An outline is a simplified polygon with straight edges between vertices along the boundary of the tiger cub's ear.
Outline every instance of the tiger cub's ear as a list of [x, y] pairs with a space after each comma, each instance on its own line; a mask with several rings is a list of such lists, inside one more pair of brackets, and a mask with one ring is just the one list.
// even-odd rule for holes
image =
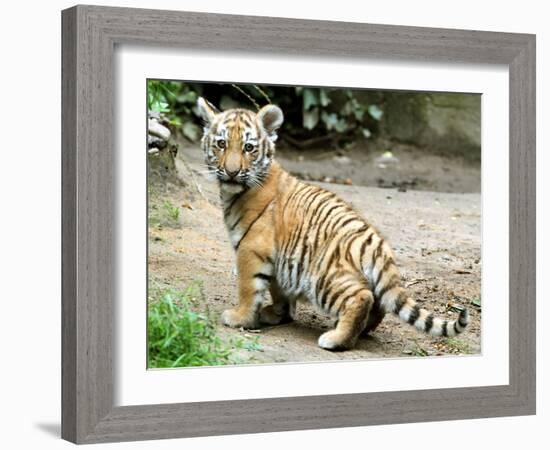
[[202, 97], [199, 97], [197, 101], [197, 106], [200, 117], [203, 119], [205, 127], [205, 131], [210, 127], [216, 116], [219, 112], [212, 104]]
[[269, 136], [270, 140], [274, 142], [277, 138], [276, 130], [282, 125], [284, 119], [282, 110], [277, 106], [270, 104], [261, 108], [257, 115], [257, 119], [259, 123]]

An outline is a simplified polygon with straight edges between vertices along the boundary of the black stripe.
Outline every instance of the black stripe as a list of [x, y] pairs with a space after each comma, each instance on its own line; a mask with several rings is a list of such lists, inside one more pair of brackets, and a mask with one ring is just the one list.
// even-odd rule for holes
[[464, 328], [468, 325], [467, 315], [467, 311], [466, 309], [460, 312], [458, 321], [461, 327]]
[[[308, 222], [308, 226], [306, 227], [305, 236], [307, 236], [312, 232], [312, 228], [314, 227], [319, 215], [321, 210], [319, 208], [323, 209], [327, 206], [322, 203], [327, 202], [331, 197], [320, 198], [317, 205], [317, 209], [313, 211], [311, 216]], [[303, 269], [305, 257], [309, 249], [309, 247], [306, 242], [302, 242], [302, 247], [300, 256], [300, 260], [298, 264], [298, 268], [297, 275], [299, 277]], [[316, 248], [317, 238], [319, 228], [317, 228], [313, 242], [311, 250], [314, 252]], [[304, 216], [304, 220], [306, 220], [306, 216], [309, 211], [309, 207]], [[320, 188], [320, 196], [328, 191], [323, 192]], [[314, 218], [314, 214], [316, 217]]]
[[388, 257], [385, 262], [383, 266], [379, 271], [378, 276], [377, 274], [377, 279], [374, 284], [374, 287], [376, 287], [380, 281], [384, 273], [394, 261], [392, 257]]
[[283, 207], [283, 211], [284, 211], [289, 203], [294, 200], [294, 198], [300, 194], [301, 192], [309, 187], [309, 185], [305, 184], [303, 184], [297, 188], [289, 197], [285, 203]]
[[326, 276], [326, 273], [321, 277], [318, 280], [316, 284], [316, 293], [318, 297], [322, 292], [324, 292], [327, 285], [331, 283], [336, 276], [337, 275], [337, 271], [332, 271], [331, 275]]
[[380, 257], [382, 253], [382, 246], [384, 242], [384, 238], [381, 238], [374, 253], [375, 253], [375, 260], [379, 258], [377, 257]]
[[345, 222], [349, 221], [349, 218], [347, 218], [350, 212], [347, 208], [346, 210], [342, 212], [342, 215], [336, 216], [339, 219], [336, 219], [332, 222], [326, 226], [324, 233], [324, 239], [327, 239], [337, 228], [340, 224], [342, 220], [347, 221]]
[[399, 277], [395, 274], [393, 274], [391, 278], [388, 280], [386, 284], [381, 290], [377, 296], [380, 300], [382, 299], [384, 294], [388, 291], [399, 285], [399, 281], [400, 281]]
[[372, 242], [372, 238], [374, 234], [374, 232], [370, 234], [366, 240], [362, 243], [359, 254], [360, 258], [360, 264], [362, 263], [365, 251], [367, 246]]
[[318, 211], [314, 223], [316, 225], [321, 226], [333, 217], [334, 210], [343, 207], [344, 205], [338, 202], [333, 193], [326, 191], [328, 196], [324, 198], [322, 206]]
[[[346, 296], [342, 302], [340, 306], [341, 306], [346, 303], [349, 299], [354, 297], [366, 288], [362, 287], [361, 287], [359, 288], [351, 294]], [[329, 301], [328, 308], [330, 310], [336, 301], [339, 296]]]
[[409, 317], [407, 321], [409, 324], [414, 325], [420, 314], [420, 309], [418, 305], [414, 305], [412, 309]]
[[[324, 225], [328, 226], [335, 218], [340, 216], [340, 212], [336, 213], [334, 211], [341, 208], [344, 208], [343, 214], [348, 210], [345, 204], [338, 201], [339, 200], [334, 194], [327, 191], [328, 195], [325, 200], [323, 207], [323, 209], [320, 209], [315, 220], [315, 225], [321, 227]], [[325, 212], [328, 205], [330, 208]]]
[[[353, 257], [351, 253], [351, 248], [354, 243], [360, 236], [357, 236], [362, 234], [369, 229], [369, 226], [365, 224], [360, 228], [349, 232], [345, 237], [342, 242], [342, 246], [345, 246], [345, 257], [347, 261], [351, 264], [353, 264]], [[361, 268], [358, 269], [362, 272]]]
[[[303, 214], [304, 216], [300, 222], [298, 229], [293, 230], [291, 233], [290, 239], [287, 239], [282, 249], [282, 254], [288, 254], [290, 247], [293, 251], [298, 241], [305, 222], [305, 215], [307, 212]], [[303, 203], [311, 196], [317, 192], [313, 190], [305, 194], [302, 200]], [[310, 203], [307, 207], [306, 211], [310, 211], [309, 210], [312, 204]], [[314, 186], [306, 186], [309, 188]]]
[[365, 224], [360, 228], [351, 232], [351, 235], [354, 236], [358, 234], [361, 234], [367, 231], [370, 227], [370, 225], [366, 224]]
[[[329, 300], [326, 305], [329, 310], [334, 302], [348, 289], [352, 286], [349, 284], [344, 287], [340, 289], [330, 296]], [[323, 307], [325, 307], [325, 304], [322, 304]]]
[[229, 230], [232, 231], [233, 231], [240, 221], [244, 218], [245, 214], [244, 212], [236, 221], [233, 225], [229, 226]]
[[319, 226], [321, 226], [329, 218], [330, 218], [333, 211], [338, 208], [340, 208], [343, 206], [340, 204], [332, 205], [328, 211], [324, 215], [324, 208], [329, 205], [332, 204], [327, 201], [333, 199], [333, 197], [329, 197], [326, 199], [327, 203], [328, 204], [323, 205], [322, 209], [319, 210], [316, 218], [314, 223], [316, 226], [318, 222]]
[[397, 315], [399, 315], [400, 310], [402, 309], [406, 302], [406, 295], [403, 291], [398, 294], [398, 295], [395, 301], [394, 306], [393, 312]]
[[265, 212], [272, 202], [268, 202], [267, 204], [261, 212], [251, 223], [239, 241], [235, 247], [235, 249], [238, 249], [242, 241], [246, 236], [252, 227], [256, 222]]
[[[338, 244], [329, 257], [327, 264], [326, 263], [327, 268], [335, 268], [334, 263], [338, 260], [340, 256], [340, 251], [339, 246]], [[322, 259], [323, 261], [327, 255], [325, 254]]]
[[292, 248], [293, 250], [298, 240], [303, 226], [303, 222], [302, 222], [297, 229], [293, 229], [290, 233], [289, 237], [286, 241], [281, 253], [287, 256], [287, 260], [290, 261], [292, 253]]
[[231, 200], [229, 205], [224, 209], [224, 216], [225, 218], [229, 215], [231, 210], [235, 204], [242, 196], [246, 191], [247, 193], [247, 189], [243, 189], [242, 191], [234, 195]]
[[322, 276], [317, 279], [315, 286], [315, 292], [316, 296], [318, 296], [320, 292], [320, 287], [323, 285], [326, 278], [326, 274], [325, 272]]
[[272, 280], [272, 276], [259, 272], [261, 273], [258, 273], [254, 274], [254, 278], [257, 278], [262, 279], [266, 281], [270, 281]]
[[[254, 250], [250, 251], [259, 259], [263, 262], [265, 262], [266, 261], [266, 257], [265, 257], [258, 252]], [[267, 260], [271, 259], [268, 257], [267, 257]]]
[[339, 228], [343, 228], [350, 223], [357, 220], [361, 220], [357, 217], [353, 217], [347, 220], [339, 226], [341, 227]]
[[456, 334], [460, 334], [461, 331], [458, 329], [457, 325], [457, 321], [455, 321], [453, 322], [453, 326], [455, 333]]
[[[321, 296], [320, 303], [319, 303], [321, 307], [325, 307], [324, 306], [327, 300], [327, 297], [332, 289], [333, 285], [332, 287], [331, 283], [327, 283], [327, 285], [325, 289], [323, 291], [323, 295]], [[347, 286], [344, 290], [348, 288], [350, 286]], [[336, 274], [336, 272], [333, 273]], [[341, 291], [336, 291], [339, 292]]]
[[[322, 193], [322, 189], [316, 186], [310, 186], [311, 190], [309, 193], [305, 194], [304, 195], [302, 200], [303, 204], [300, 204], [301, 208], [304, 208], [306, 203], [310, 202], [311, 197], [316, 197], [318, 193]], [[313, 202], [312, 200], [311, 203], [308, 204], [308, 208], [310, 208]], [[306, 214], [304, 212], [303, 216], [304, 218]]]
[[380, 255], [380, 250], [382, 245], [384, 241], [384, 238], [380, 238], [380, 240], [377, 245], [377, 247], [373, 250], [372, 255], [372, 265], [373, 269], [375, 267], [376, 261]]
[[346, 243], [345, 258], [348, 263], [353, 264], [353, 258], [351, 254], [351, 247], [354, 241], [354, 239], [348, 239], [350, 240]]
[[442, 336], [443, 336], [447, 337], [448, 335], [447, 326], [448, 322], [446, 319], [442, 324]]
[[430, 313], [426, 318], [425, 321], [425, 326], [424, 331], [427, 333], [429, 333], [433, 326], [433, 321], [434, 319], [433, 314]]
[[[320, 196], [317, 208], [312, 215], [311, 219], [311, 228], [316, 227], [317, 234], [319, 233], [319, 229], [322, 225], [330, 216], [331, 211], [336, 207], [330, 205], [333, 205], [334, 194], [330, 192], [319, 189], [319, 196]], [[325, 210], [329, 208], [326, 214], [325, 215]]]
[[331, 270], [333, 267], [328, 266], [322, 270], [322, 267], [328, 254], [331, 249], [330, 241], [329, 243], [324, 242], [320, 248], [316, 249], [315, 256], [316, 263], [312, 270], [317, 272], [325, 270]]
[[304, 263], [305, 257], [307, 253], [309, 246], [308, 248], [307, 242], [303, 242], [302, 245], [302, 249], [299, 262], [298, 261], [297, 270], [297, 279], [300, 278], [303, 270]]
[[[252, 128], [252, 123], [249, 119], [249, 118], [243, 115], [240, 116], [240, 117], [246, 128]], [[250, 134], [248, 131], [247, 134]]]
[[319, 306], [324, 307], [322, 306], [326, 303], [326, 299], [329, 293], [330, 289], [325, 289], [322, 291], [322, 295], [320, 297], [318, 302]]
[[293, 254], [300, 240], [304, 226], [306, 226], [306, 230], [309, 229], [309, 223], [307, 220], [307, 216], [310, 210], [313, 206], [316, 200], [310, 198], [313, 197], [319, 192], [316, 190], [311, 191], [313, 192], [308, 193], [306, 197], [304, 197], [303, 202], [304, 204], [309, 202], [306, 207], [305, 211], [303, 213], [302, 219], [298, 231], [294, 235], [294, 239], [292, 239], [292, 244], [288, 245], [285, 251], [289, 253], [288, 256]]

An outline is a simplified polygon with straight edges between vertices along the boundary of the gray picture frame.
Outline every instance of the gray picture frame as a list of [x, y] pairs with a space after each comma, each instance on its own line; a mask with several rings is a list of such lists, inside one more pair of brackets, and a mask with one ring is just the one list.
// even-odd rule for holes
[[[62, 12], [62, 438], [77, 443], [89, 443], [340, 427], [535, 414], [535, 35], [259, 17], [88, 6], [76, 6]], [[204, 50], [251, 51], [274, 55], [314, 55], [330, 58], [382, 58], [400, 60], [506, 65], [509, 70], [509, 146], [509, 234], [509, 384], [497, 386], [223, 401], [114, 407], [113, 384], [114, 289], [116, 273], [113, 249], [116, 205], [114, 171], [116, 152], [113, 139], [114, 121], [113, 55], [116, 44], [136, 44]]]

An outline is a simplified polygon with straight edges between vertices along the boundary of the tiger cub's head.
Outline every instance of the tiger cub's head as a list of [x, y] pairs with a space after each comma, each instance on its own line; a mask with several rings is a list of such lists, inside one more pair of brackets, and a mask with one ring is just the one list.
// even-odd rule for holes
[[228, 186], [260, 186], [268, 175], [273, 158], [277, 136], [276, 132], [283, 122], [283, 114], [280, 108], [274, 105], [266, 105], [256, 113], [245, 109], [232, 109], [222, 112], [218, 111], [211, 103], [201, 97], [198, 101], [197, 107], [204, 122], [204, 132], [201, 143], [205, 156], [205, 162], [210, 172], [214, 174], [221, 183]]

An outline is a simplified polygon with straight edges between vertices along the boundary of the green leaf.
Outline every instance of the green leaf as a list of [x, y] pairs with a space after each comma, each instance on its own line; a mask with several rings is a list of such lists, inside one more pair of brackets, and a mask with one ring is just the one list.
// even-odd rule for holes
[[155, 100], [152, 104], [151, 107], [152, 110], [159, 113], [165, 113], [169, 112], [168, 102]]
[[368, 113], [376, 120], [378, 121], [382, 118], [383, 114], [383, 112], [379, 106], [375, 105], [369, 105], [368, 109]]
[[175, 117], [170, 118], [169, 123], [174, 126], [177, 127], [181, 127], [182, 125], [181, 119], [179, 117], [175, 116]]
[[343, 132], [347, 130], [348, 129], [348, 125], [345, 119], [341, 118], [336, 122], [336, 123], [334, 127], [336, 131], [341, 132]]
[[324, 111], [321, 116], [324, 123], [328, 131], [334, 130], [338, 132], [343, 132], [348, 129], [348, 125], [345, 119], [340, 117], [335, 113], [328, 113]]
[[195, 104], [197, 100], [198, 96], [196, 92], [192, 91], [188, 91], [188, 92], [183, 93], [178, 96], [177, 99], [178, 102], [181, 103]]
[[338, 116], [334, 113], [328, 113], [324, 110], [321, 116], [322, 120], [329, 131], [335, 128], [336, 125], [338, 121]]
[[325, 107], [329, 105], [331, 103], [331, 99], [330, 99], [326, 90], [321, 88], [319, 91], [320, 96], [319, 98], [321, 106]]
[[365, 114], [365, 110], [360, 106], [356, 107], [355, 107], [353, 111], [355, 118], [358, 122], [361, 122], [363, 119]]
[[303, 93], [303, 110], [306, 111], [310, 109], [310, 107], [318, 105], [319, 103], [316, 93], [316, 88], [315, 90], [310, 88], [304, 88]]
[[305, 129], [312, 130], [318, 124], [319, 120], [319, 109], [317, 108], [313, 108], [313, 109], [309, 111], [305, 111], [303, 114], [303, 125]]

